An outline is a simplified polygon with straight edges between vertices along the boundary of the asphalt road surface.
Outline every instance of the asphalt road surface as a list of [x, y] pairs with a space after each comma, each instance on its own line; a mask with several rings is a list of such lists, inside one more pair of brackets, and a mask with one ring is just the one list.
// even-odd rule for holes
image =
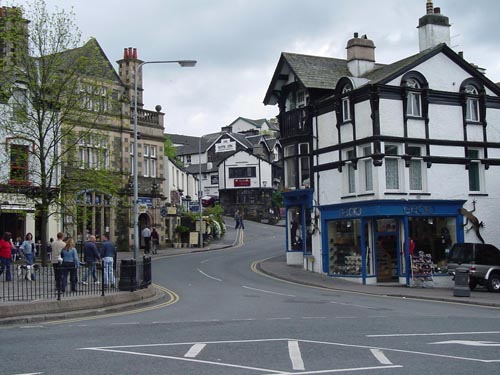
[[246, 221], [243, 245], [229, 249], [156, 259], [153, 266], [154, 283], [166, 289], [172, 298], [170, 302], [120, 314], [51, 322], [30, 326], [13, 326], [0, 328], [0, 375], [29, 374], [118, 374], [122, 375], [251, 374], [441, 374], [500, 374], [500, 310], [493, 308], [385, 297], [326, 290], [283, 282], [258, 273], [255, 268], [256, 261], [283, 253], [284, 229]]

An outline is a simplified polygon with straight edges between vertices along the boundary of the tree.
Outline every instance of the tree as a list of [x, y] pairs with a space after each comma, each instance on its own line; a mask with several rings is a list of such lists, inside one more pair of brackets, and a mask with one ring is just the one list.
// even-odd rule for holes
[[[61, 10], [49, 15], [44, 1], [35, 0], [25, 8], [8, 8], [0, 22], [0, 43], [6, 52], [0, 56], [0, 88], [0, 130], [7, 141], [3, 156], [6, 163], [10, 163], [10, 168], [0, 173], [0, 183], [10, 189], [24, 194], [34, 202], [41, 223], [42, 259], [45, 265], [49, 216], [60, 212], [64, 202], [60, 197], [66, 197], [77, 188], [82, 189], [87, 185], [97, 188], [109, 189], [116, 185], [110, 179], [105, 165], [100, 164], [110, 147], [104, 144], [106, 129], [109, 124], [108, 118], [121, 110], [118, 93], [111, 88], [116, 75], [97, 42], [92, 39], [80, 47], [80, 32], [74, 22], [74, 13]], [[94, 151], [90, 150], [86, 166], [76, 154], [80, 145], [90, 145]], [[61, 189], [68, 194], [61, 195]]]
[[164, 149], [164, 154], [169, 158], [172, 160], [176, 159], [177, 155], [176, 154], [176, 150], [175, 146], [172, 141], [167, 134], [166, 136], [165, 134]]

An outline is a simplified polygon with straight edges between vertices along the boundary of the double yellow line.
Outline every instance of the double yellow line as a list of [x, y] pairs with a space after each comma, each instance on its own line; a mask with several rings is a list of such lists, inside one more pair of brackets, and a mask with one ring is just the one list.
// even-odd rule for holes
[[83, 321], [90, 320], [120, 316], [150, 311], [166, 307], [174, 304], [178, 302], [180, 298], [178, 294], [173, 291], [161, 286], [156, 284], [152, 284], [151, 288], [153, 287], [161, 291], [167, 295], [169, 299], [165, 302], [160, 304], [136, 309], [113, 313], [82, 317], [70, 319], [66, 319], [56, 320], [48, 322], [43, 323], [43, 325], [53, 325], [57, 324], [78, 322]]

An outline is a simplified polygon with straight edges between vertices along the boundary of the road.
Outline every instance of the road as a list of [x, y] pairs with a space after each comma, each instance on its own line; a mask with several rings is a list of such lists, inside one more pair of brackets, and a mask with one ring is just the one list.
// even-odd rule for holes
[[498, 309], [447, 303], [404, 299], [325, 290], [280, 281], [258, 273], [252, 265], [259, 260], [280, 254], [283, 250], [284, 236], [282, 228], [246, 222], [243, 245], [229, 249], [171, 257], [155, 260], [153, 271], [154, 282], [169, 291], [173, 299], [170, 303], [121, 314], [52, 322], [28, 326], [1, 327], [0, 331], [1, 375], [28, 374], [149, 374], [218, 374], [374, 374], [500, 374], [500, 313]]

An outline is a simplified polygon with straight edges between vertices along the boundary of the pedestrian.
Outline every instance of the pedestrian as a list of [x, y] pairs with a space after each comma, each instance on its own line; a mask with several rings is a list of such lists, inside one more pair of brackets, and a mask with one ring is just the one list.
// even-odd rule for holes
[[0, 275], [5, 271], [5, 280], [9, 282], [12, 280], [11, 268], [12, 256], [12, 242], [11, 244], [12, 234], [9, 232], [5, 232], [3, 236], [0, 240]]
[[148, 225], [146, 225], [146, 226], [142, 231], [142, 237], [144, 238], [145, 244], [145, 251], [144, 253], [146, 254], [150, 252], [151, 240], [151, 230], [150, 230]]
[[113, 270], [114, 263], [114, 259], [116, 255], [116, 248], [113, 242], [110, 240], [108, 235], [104, 233], [103, 237], [104, 241], [102, 245], [102, 258], [103, 262], [104, 282], [105, 287], [110, 287], [108, 286], [115, 287], [115, 280]]
[[22, 237], [17, 237], [16, 241], [14, 242], [14, 246], [12, 249], [12, 261], [15, 262], [21, 259], [21, 246], [23, 242], [21, 238]]
[[51, 261], [52, 257], [52, 245], [54, 241], [55, 240], [51, 237], [49, 241], [49, 243], [47, 247], [47, 256], [49, 261]]
[[234, 216], [235, 222], [235, 229], [238, 229], [240, 226], [240, 219], [241, 217], [239, 209], [238, 211], [237, 209]]
[[54, 272], [54, 277], [56, 284], [56, 289], [59, 290], [61, 283], [61, 264], [59, 261], [60, 258], [62, 258], [61, 255], [62, 250], [65, 248], [66, 244], [63, 240], [65, 234], [59, 231], [56, 236], [56, 240], [52, 244], [52, 250], [53, 256], [51, 260]]
[[20, 248], [23, 255], [26, 261], [26, 274], [25, 279], [29, 281], [35, 281], [35, 275], [33, 267], [34, 261], [34, 256], [35, 246], [33, 242], [33, 237], [32, 233], [27, 233], [23, 242]]
[[62, 250], [66, 245], [67, 244], [63, 241], [64, 235], [64, 233], [60, 232], [58, 232], [56, 236], [56, 240], [52, 243], [52, 251], [54, 255], [54, 257], [52, 261], [57, 263], [58, 261], [57, 257], [59, 257]]
[[244, 217], [243, 210], [241, 210], [239, 214], [239, 229], [240, 227], [243, 231], [245, 229], [244, 226]]
[[153, 251], [152, 249], [153, 254], [157, 254], [158, 253], [159, 241], [159, 235], [155, 227], [152, 231], [151, 234], [151, 238], [153, 246]]
[[100, 257], [99, 253], [95, 244], [96, 240], [95, 235], [90, 235], [89, 240], [85, 243], [83, 252], [84, 254], [84, 261], [86, 264], [87, 269], [86, 273], [84, 277], [83, 284], [88, 285], [89, 274], [92, 274], [93, 279], [95, 285], [100, 283], [97, 276], [96, 262], [100, 261]]
[[61, 270], [62, 273], [61, 292], [65, 293], [66, 289], [68, 280], [68, 273], [70, 276], [70, 280], [71, 292], [77, 292], [77, 270], [79, 266], [79, 261], [77, 252], [74, 246], [74, 242], [72, 238], [69, 238], [67, 241], [65, 246], [61, 252], [62, 263]]

